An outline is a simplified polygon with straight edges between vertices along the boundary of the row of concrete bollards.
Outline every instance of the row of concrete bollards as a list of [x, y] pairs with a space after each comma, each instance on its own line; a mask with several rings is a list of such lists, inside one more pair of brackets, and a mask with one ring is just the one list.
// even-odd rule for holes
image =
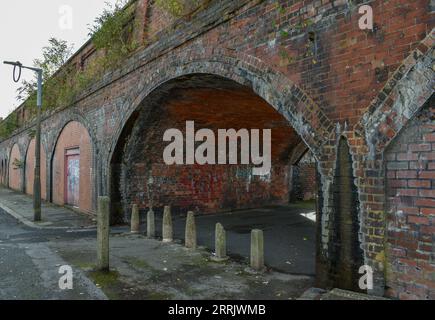
[[[251, 244], [250, 265], [253, 270], [260, 270], [264, 269], [264, 245], [263, 230], [252, 230], [251, 235]], [[226, 252], [226, 232], [222, 224], [217, 223], [215, 229], [215, 254], [210, 258], [214, 261], [219, 262], [225, 261], [229, 259]], [[191, 249], [197, 249], [197, 238], [195, 217], [194, 212], [190, 211], [187, 214], [185, 233], [185, 247]], [[170, 206], [165, 206], [164, 208], [162, 228], [162, 242], [173, 242], [173, 231], [171, 210]], [[137, 205], [133, 205], [131, 220], [131, 233], [138, 233], [140, 226], [139, 210]], [[154, 213], [151, 209], [147, 214], [147, 238], [155, 238], [155, 220]]]
[[[102, 271], [109, 271], [109, 229], [110, 201], [110, 197], [98, 197], [97, 225], [97, 268]], [[257, 271], [262, 271], [264, 268], [264, 239], [262, 230], [252, 230], [251, 235], [251, 241], [250, 264], [251, 268]], [[226, 252], [226, 232], [222, 224], [217, 223], [215, 230], [215, 252], [211, 259], [217, 262], [225, 261], [229, 259]], [[190, 249], [197, 249], [197, 237], [195, 215], [191, 210], [187, 215], [185, 234], [185, 246]], [[173, 235], [172, 216], [170, 206], [165, 206], [163, 215], [162, 234], [162, 242], [173, 242]], [[131, 233], [139, 233], [140, 229], [140, 219], [138, 205], [133, 205], [132, 209], [131, 224]], [[147, 212], [147, 238], [155, 238], [155, 216], [152, 209]]]

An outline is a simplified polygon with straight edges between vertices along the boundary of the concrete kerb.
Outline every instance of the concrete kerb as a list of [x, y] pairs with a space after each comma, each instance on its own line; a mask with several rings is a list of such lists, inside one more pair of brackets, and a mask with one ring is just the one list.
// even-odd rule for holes
[[31, 228], [37, 229], [54, 230], [63, 230], [74, 229], [74, 227], [56, 227], [43, 225], [51, 222], [42, 222], [36, 223], [31, 221], [19, 214], [2, 203], [0, 201], [0, 209], [1, 209], [10, 215], [21, 223]]

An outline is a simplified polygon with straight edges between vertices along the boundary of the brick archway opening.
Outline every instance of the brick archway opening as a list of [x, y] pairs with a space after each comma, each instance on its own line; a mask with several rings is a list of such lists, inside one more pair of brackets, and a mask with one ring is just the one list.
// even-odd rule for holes
[[[114, 151], [111, 161], [110, 195], [112, 208], [111, 224], [125, 223], [129, 220], [132, 204], [138, 204], [143, 220], [150, 206], [160, 216], [165, 205], [171, 205], [173, 216], [183, 216], [189, 211], [193, 211], [200, 215], [223, 214], [268, 207], [259, 214], [250, 225], [239, 226], [247, 236], [251, 229], [264, 228], [266, 239], [269, 226], [268, 213], [279, 207], [280, 213], [274, 216], [270, 213], [271, 220], [276, 219], [275, 223], [282, 219], [281, 227], [285, 228], [285, 217], [291, 197], [297, 194], [300, 198], [300, 194], [292, 187], [292, 166], [303, 166], [304, 161], [309, 163], [307, 171], [300, 175], [299, 183], [306, 189], [308, 181], [310, 190], [316, 190], [315, 181], [316, 169], [314, 156], [309, 153], [306, 146], [296, 154], [296, 147], [304, 144], [296, 131], [281, 114], [249, 88], [233, 81], [219, 76], [206, 74], [194, 74], [169, 81], [155, 90], [139, 105], [125, 125]], [[261, 129], [271, 129], [271, 173], [264, 176], [253, 176], [252, 165], [198, 165], [165, 165], [163, 158], [164, 149], [170, 143], [162, 141], [165, 131], [169, 129], [179, 129], [186, 139], [186, 121], [194, 121], [196, 132], [201, 129], [211, 129], [218, 138], [218, 129]], [[310, 211], [311, 219], [299, 214], [293, 223], [303, 225], [307, 223], [305, 236], [300, 236], [300, 241], [312, 244], [304, 246], [307, 253], [302, 256], [310, 261], [311, 274], [315, 274], [315, 241], [316, 237], [315, 208], [315, 198], [317, 194], [313, 192], [311, 196], [312, 201], [304, 212]], [[282, 264], [299, 264], [281, 256]], [[301, 178], [309, 175], [308, 171], [312, 171], [312, 178]], [[305, 273], [301, 267], [297, 273]]]

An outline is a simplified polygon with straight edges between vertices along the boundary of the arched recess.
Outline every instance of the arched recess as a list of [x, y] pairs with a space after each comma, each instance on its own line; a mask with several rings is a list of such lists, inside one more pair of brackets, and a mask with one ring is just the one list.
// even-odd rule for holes
[[11, 149], [9, 157], [8, 174], [8, 184], [10, 188], [16, 191], [22, 191], [22, 172], [24, 169], [24, 163], [19, 147], [16, 142]]
[[90, 213], [94, 212], [95, 206], [94, 196], [95, 192], [94, 165], [95, 158], [94, 153], [95, 148], [89, 132], [85, 126], [80, 122], [72, 120], [65, 123], [57, 137], [54, 144], [50, 159], [50, 198], [53, 203], [60, 205], [69, 205], [78, 208], [81, 212]]
[[[25, 170], [24, 174], [25, 178], [24, 187], [26, 194], [33, 195], [34, 179], [35, 157], [35, 147], [36, 145], [35, 138], [32, 138], [28, 145], [26, 153]], [[46, 170], [47, 166], [46, 155], [45, 149], [41, 145], [41, 160], [40, 167], [41, 173], [40, 177], [41, 181], [41, 198], [47, 201], [47, 190], [46, 186], [47, 176]]]

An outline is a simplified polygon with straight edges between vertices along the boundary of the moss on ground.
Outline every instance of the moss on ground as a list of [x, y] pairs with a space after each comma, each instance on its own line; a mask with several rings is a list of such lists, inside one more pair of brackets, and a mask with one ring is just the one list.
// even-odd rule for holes
[[114, 285], [118, 282], [119, 278], [119, 273], [116, 271], [109, 271], [105, 272], [101, 271], [90, 271], [88, 274], [90, 278], [94, 281], [95, 284], [101, 286], [99, 287], [106, 288]]

